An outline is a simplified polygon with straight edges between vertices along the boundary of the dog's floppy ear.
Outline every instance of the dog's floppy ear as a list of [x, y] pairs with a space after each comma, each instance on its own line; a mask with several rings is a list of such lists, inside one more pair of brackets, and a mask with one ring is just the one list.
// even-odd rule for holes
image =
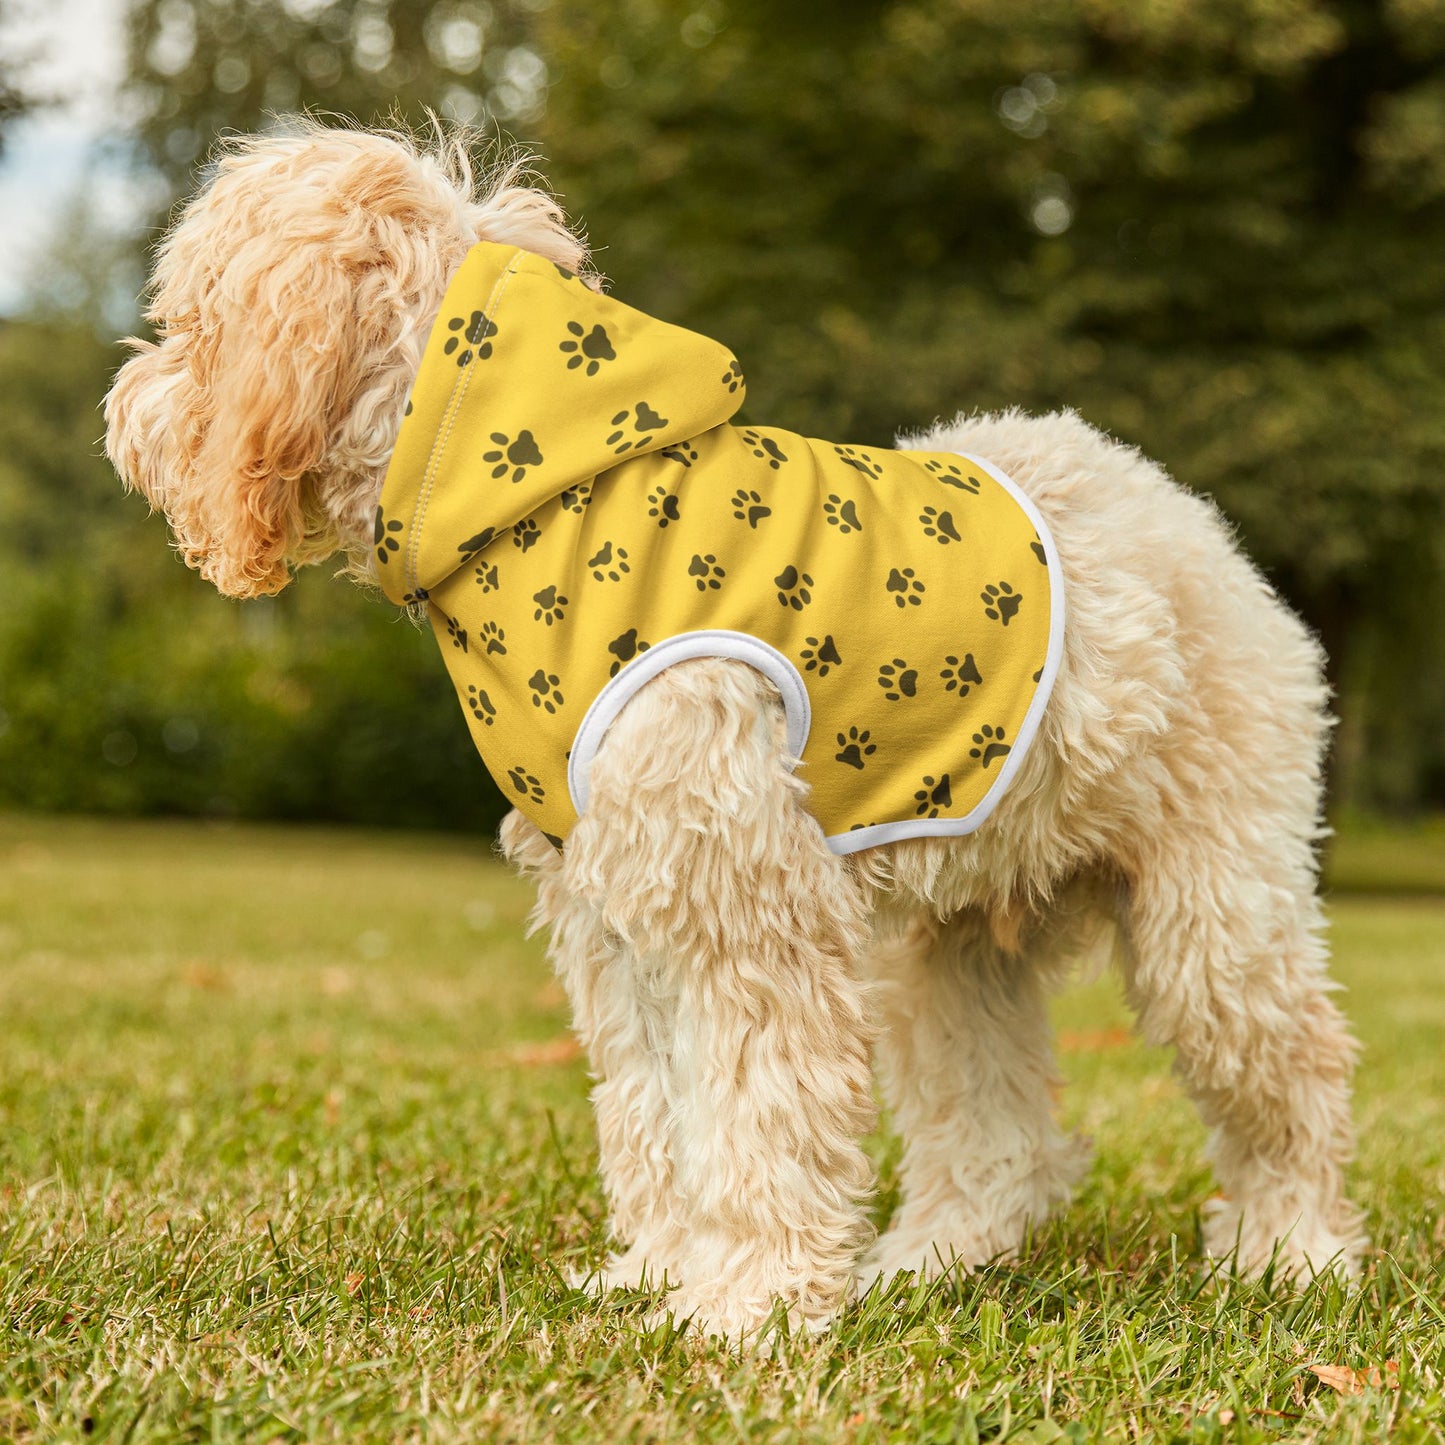
[[323, 245], [303, 243], [280, 247], [253, 265], [234, 264], [202, 303], [199, 329], [189, 349], [188, 365], [200, 395], [212, 400], [213, 408], [189, 458], [198, 500], [195, 532], [175, 531], [186, 559], [225, 594], [246, 597], [279, 591], [290, 579], [287, 559], [299, 556], [307, 530], [304, 479], [322, 463], [342, 400], [349, 397], [358, 357], [355, 286]]

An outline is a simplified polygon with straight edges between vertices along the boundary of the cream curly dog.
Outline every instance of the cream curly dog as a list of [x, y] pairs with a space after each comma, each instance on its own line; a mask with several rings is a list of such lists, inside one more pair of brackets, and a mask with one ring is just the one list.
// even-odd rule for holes
[[[1086, 1157], [1053, 1121], [1047, 994], [1114, 918], [1127, 991], [1148, 1041], [1174, 1046], [1180, 1074], [1208, 1123], [1222, 1200], [1207, 1219], [1206, 1246], [1257, 1273], [1275, 1256], [1289, 1271], [1354, 1270], [1364, 1241], [1341, 1179], [1351, 1148], [1349, 1085], [1354, 1048], [1332, 998], [1315, 880], [1326, 700], [1317, 645], [1236, 548], [1215, 509], [1071, 414], [963, 417], [903, 445], [985, 458], [1025, 494], [1056, 550], [1068, 616], [1056, 676], [1033, 741], [985, 825], [963, 836], [907, 838], [839, 856], [812, 817], [775, 682], [736, 657], [695, 657], [657, 671], [617, 714], [593, 758], [585, 807], [561, 850], [516, 811], [502, 827], [505, 854], [535, 878], [553, 955], [594, 1073], [601, 1165], [618, 1252], [595, 1277], [601, 1286], [667, 1280], [671, 1312], [730, 1339], [757, 1332], [780, 1299], [798, 1324], [822, 1328], [863, 1280], [980, 1264], [1015, 1250], [1027, 1226], [1067, 1199]], [[508, 244], [585, 276], [586, 252], [551, 200], [509, 172], [478, 188], [457, 142], [424, 150], [399, 137], [302, 125], [288, 134], [233, 142], [159, 248], [150, 312], [159, 340], [136, 343], [107, 400], [108, 452], [121, 476], [166, 514], [185, 560], [230, 597], [282, 589], [295, 567], [341, 554], [359, 579], [379, 581], [375, 514], [410, 392], [450, 282], [478, 240]], [[866, 1214], [873, 1174], [860, 1142], [875, 1125], [872, 1058], [903, 1140], [902, 1205], [877, 1240]]]

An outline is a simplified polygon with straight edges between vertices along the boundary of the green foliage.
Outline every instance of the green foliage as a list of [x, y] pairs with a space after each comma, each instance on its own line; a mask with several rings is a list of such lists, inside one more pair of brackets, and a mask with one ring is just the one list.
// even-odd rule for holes
[[163, 523], [122, 492], [95, 439], [112, 350], [80, 325], [13, 323], [0, 330], [0, 392], [7, 396], [7, 447], [0, 454], [0, 552], [6, 572], [6, 606], [0, 610], [0, 803], [50, 809], [324, 819], [490, 829], [501, 817], [502, 803], [476, 757], [433, 641], [377, 600], [313, 571], [274, 601], [239, 605], [219, 598], [169, 551]]
[[[1269, 1288], [1214, 1280], [1198, 1257], [1198, 1208], [1212, 1186], [1201, 1161], [1204, 1131], [1161, 1054], [1120, 1036], [1128, 1016], [1114, 988], [1094, 985], [1060, 1000], [1064, 1117], [1096, 1139], [1096, 1163], [1074, 1203], [1026, 1244], [1021, 1262], [937, 1287], [901, 1285], [848, 1310], [826, 1337], [780, 1343], [774, 1359], [740, 1358], [643, 1322], [648, 1297], [624, 1293], [598, 1303], [567, 1282], [606, 1248], [585, 1071], [560, 1048], [567, 1012], [535, 941], [522, 937], [531, 889], [487, 858], [480, 841], [241, 826], [116, 824], [0, 817], [0, 1308], [0, 1436], [21, 1439], [819, 1442], [1304, 1441], [1441, 1442], [1445, 1397], [1438, 1222], [1445, 1156], [1441, 903], [1351, 899], [1332, 908], [1340, 975], [1365, 1048], [1356, 1089], [1362, 1139], [1352, 1185], [1377, 1244], [1360, 1287]], [[1314, 1376], [1313, 1363], [1377, 1372], [1399, 1385], [1341, 1398]], [[896, 1171], [896, 1150], [877, 1141], [886, 1192]]]
[[[298, 106], [424, 125], [424, 109], [511, 128], [544, 150], [546, 167], [622, 298], [723, 339], [744, 360], [750, 383], [748, 415], [810, 433], [877, 444], [957, 409], [1070, 406], [1159, 459], [1185, 484], [1214, 496], [1287, 599], [1321, 632], [1343, 718], [1335, 760], [1335, 797], [1347, 805], [1394, 808], [1445, 803], [1445, 20], [1432, 0], [142, 0], [133, 9], [129, 103], [136, 116], [137, 159], [182, 195], [195, 181], [195, 164], [221, 130], [268, 125], [267, 112]], [[120, 586], [127, 606], [153, 619], [158, 657], [187, 626], [199, 602], [174, 571], [137, 560], [161, 549], [132, 530], [90, 447], [106, 364], [61, 321], [0, 337], [0, 368], [15, 377], [23, 403], [0, 416], [0, 559], [18, 556], [20, 570], [74, 553], [81, 530], [95, 597]], [[319, 612], [334, 615], [344, 637], [359, 605], [334, 587]], [[333, 623], [327, 615], [307, 642], [320, 659]], [[112, 626], [101, 599], [77, 626]], [[56, 268], [83, 290], [84, 260]], [[214, 712], [231, 699], [218, 664]], [[417, 708], [402, 735], [429, 731]]]

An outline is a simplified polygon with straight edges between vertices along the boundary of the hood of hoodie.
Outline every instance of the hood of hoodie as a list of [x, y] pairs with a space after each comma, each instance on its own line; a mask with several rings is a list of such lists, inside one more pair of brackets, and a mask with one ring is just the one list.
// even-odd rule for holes
[[375, 523], [376, 573], [386, 595], [399, 606], [421, 601], [498, 536], [564, 493], [586, 485], [617, 464], [689, 439], [730, 420], [744, 400], [742, 370], [728, 349], [697, 333], [655, 319], [593, 290], [566, 269], [515, 247], [482, 242], [473, 248], [453, 279], [429, 337], [385, 480]]

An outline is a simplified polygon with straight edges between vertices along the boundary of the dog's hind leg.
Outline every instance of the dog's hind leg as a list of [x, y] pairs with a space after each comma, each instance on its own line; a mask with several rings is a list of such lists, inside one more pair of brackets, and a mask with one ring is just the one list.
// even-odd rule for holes
[[874, 1123], [864, 991], [853, 966], [866, 934], [863, 890], [801, 806], [802, 786], [788, 770], [777, 699], [759, 674], [742, 663], [700, 660], [677, 664], [643, 687], [615, 723], [591, 767], [589, 806], [567, 842], [566, 873], [576, 894], [594, 907], [604, 930], [624, 948], [629, 964], [608, 976], [617, 997], [595, 1000], [597, 1016], [646, 1020], [645, 1041], [623, 1064], [646, 1072], [649, 1082], [622, 1086], [634, 1102], [659, 1088], [665, 1107], [631, 1109], [638, 1133], [631, 1152], [655, 1161], [650, 1178], [666, 1198], [656, 1209], [666, 1219], [671, 1313], [707, 1332], [738, 1340], [759, 1330], [780, 1300], [797, 1326], [822, 1327], [848, 1296], [857, 1255], [870, 1238], [864, 1205], [873, 1177], [860, 1141]]
[[1212, 1132], [1210, 1153], [1225, 1199], [1214, 1206], [1205, 1225], [1205, 1245], [1217, 1257], [1236, 1252], [1239, 1270], [1260, 1274], [1278, 1250], [1277, 1267], [1287, 1273], [1354, 1270], [1364, 1241], [1357, 1213], [1344, 1196], [1343, 1170], [1351, 1152], [1350, 1077], [1356, 1048], [1330, 996], [1320, 910], [1307, 881], [1289, 878], [1278, 857], [1287, 847], [1259, 849], [1245, 833], [1212, 841], [1201, 827], [1177, 851], [1155, 850], [1131, 887], [1126, 982], [1146, 1039], [1175, 1046], [1178, 1070]]
[[1039, 1221], [1067, 1198], [1087, 1162], [1087, 1146], [1061, 1132], [1053, 1117], [1054, 1062], [1046, 996], [1054, 974], [1062, 971], [1045, 950], [1001, 948], [982, 912], [967, 909], [941, 926], [934, 920], [913, 922], [901, 938], [880, 942], [871, 954], [883, 1021], [878, 1051], [884, 1094], [904, 1143], [900, 1209], [861, 1270], [861, 1284], [911, 1270], [933, 1275], [953, 1267], [974, 1268], [1015, 1251], [1030, 1221]]

